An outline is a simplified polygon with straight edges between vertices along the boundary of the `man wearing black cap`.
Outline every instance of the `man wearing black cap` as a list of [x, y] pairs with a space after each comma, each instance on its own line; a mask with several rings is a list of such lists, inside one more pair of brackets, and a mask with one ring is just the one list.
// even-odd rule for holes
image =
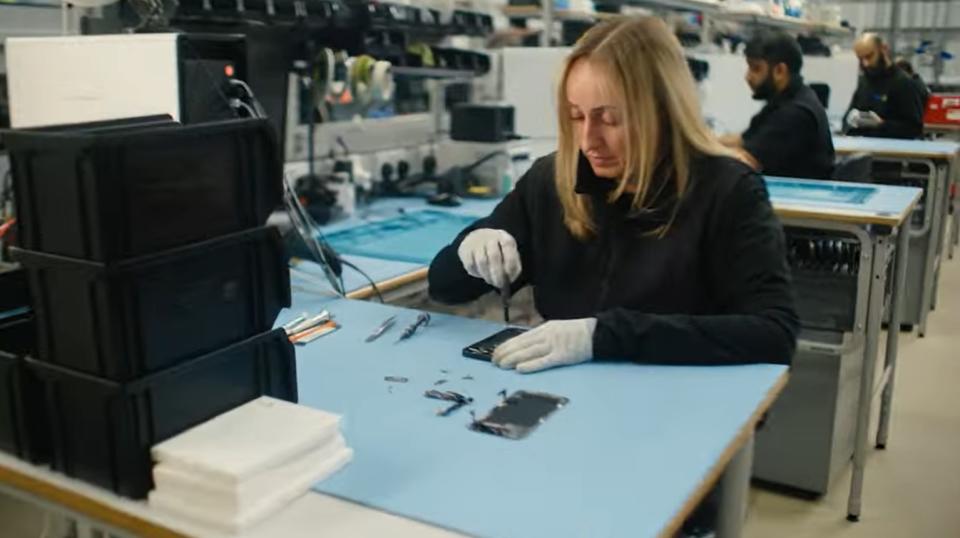
[[763, 32], [749, 41], [745, 50], [748, 67], [745, 79], [752, 90], [754, 99], [767, 101], [762, 110], [752, 118], [748, 129], [741, 135], [726, 136], [721, 138], [724, 143], [739, 150], [743, 158], [766, 175], [821, 179], [830, 179], [835, 157], [829, 125], [824, 108], [813, 90], [806, 86], [800, 73], [802, 65], [802, 51], [794, 38], [782, 32]]

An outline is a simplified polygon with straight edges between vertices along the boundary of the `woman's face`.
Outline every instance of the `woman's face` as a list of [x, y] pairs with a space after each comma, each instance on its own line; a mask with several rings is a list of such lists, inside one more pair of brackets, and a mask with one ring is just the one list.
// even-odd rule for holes
[[595, 174], [600, 177], [619, 178], [624, 170], [624, 151], [626, 132], [623, 122], [623, 113], [625, 109], [621, 97], [611, 90], [613, 86], [605, 72], [587, 60], [579, 60], [571, 67], [566, 82], [566, 89], [569, 118], [579, 147], [588, 160]]

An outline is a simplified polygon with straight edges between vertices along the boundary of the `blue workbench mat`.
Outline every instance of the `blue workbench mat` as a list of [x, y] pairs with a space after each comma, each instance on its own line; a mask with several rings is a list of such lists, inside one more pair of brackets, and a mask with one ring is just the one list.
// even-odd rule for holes
[[787, 179], [766, 182], [772, 200], [784, 200], [808, 203], [833, 203], [862, 205], [878, 191], [875, 187], [863, 185], [838, 184], [831, 182], [822, 182], [818, 183], [794, 181]]
[[774, 208], [785, 206], [801, 206], [812, 212], [816, 212], [818, 208], [831, 210], [844, 209], [854, 212], [880, 216], [899, 215], [905, 212], [920, 194], [922, 190], [911, 187], [884, 185], [873, 185], [854, 183], [764, 176], [765, 182]]
[[[401, 329], [415, 318], [416, 312], [366, 302], [307, 300], [300, 293], [278, 322], [283, 323], [296, 312], [328, 308], [344, 327], [297, 351], [300, 404], [344, 414], [344, 437], [355, 452], [355, 460], [336, 476], [315, 486], [315, 490], [384, 511], [469, 534], [489, 537], [655, 536], [674, 518], [785, 371], [785, 366], [766, 365], [700, 368], [601, 363], [592, 363], [525, 376], [460, 356], [463, 347], [500, 329], [497, 323], [437, 315], [430, 326], [404, 343], [393, 344]], [[513, 441], [469, 431], [469, 408], [442, 419], [433, 413], [444, 403], [424, 398], [423, 391], [434, 388], [463, 391], [477, 399], [472, 409], [481, 415], [493, 406], [501, 389], [546, 391], [571, 398], [568, 406], [553, 415], [525, 441]], [[371, 345], [362, 341], [385, 317], [398, 313], [397, 326]], [[386, 383], [384, 376], [403, 376], [409, 383]], [[441, 378], [450, 383], [434, 387]]]
[[374, 221], [328, 233], [325, 238], [338, 253], [419, 264], [428, 265], [437, 253], [451, 241], [465, 228], [477, 220], [478, 216], [457, 214], [438, 210], [411, 211], [385, 220]]

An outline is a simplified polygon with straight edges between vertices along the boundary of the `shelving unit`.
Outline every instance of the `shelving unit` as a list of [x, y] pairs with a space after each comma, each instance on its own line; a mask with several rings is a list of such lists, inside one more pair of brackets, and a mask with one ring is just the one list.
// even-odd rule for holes
[[[658, 11], [689, 11], [701, 13], [704, 17], [704, 26], [709, 27], [711, 21], [726, 21], [750, 26], [781, 29], [787, 31], [829, 37], [845, 37], [854, 35], [852, 30], [838, 25], [784, 16], [775, 16], [727, 9], [719, 0], [622, 0], [603, 3], [608, 6], [632, 6], [643, 7]], [[541, 19], [545, 28], [552, 28], [555, 21], [596, 22], [616, 15], [612, 13], [560, 10], [554, 9], [552, 1], [542, 1], [542, 7], [532, 6], [508, 6], [503, 9], [504, 15], [511, 19]], [[541, 32], [540, 41], [541, 46], [547, 46], [550, 42], [550, 32]]]

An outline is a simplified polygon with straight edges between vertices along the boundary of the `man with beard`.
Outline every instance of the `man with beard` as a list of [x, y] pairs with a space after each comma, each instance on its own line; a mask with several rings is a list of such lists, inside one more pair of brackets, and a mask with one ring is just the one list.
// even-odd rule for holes
[[850, 135], [890, 138], [914, 139], [922, 137], [923, 125], [923, 99], [912, 79], [891, 61], [889, 48], [877, 34], [867, 33], [861, 36], [854, 45], [854, 51], [858, 58], [862, 74], [844, 121], [844, 132]]
[[813, 90], [805, 85], [801, 75], [802, 53], [799, 45], [793, 37], [781, 32], [765, 32], [757, 35], [747, 43], [745, 52], [748, 68], [745, 78], [753, 93], [753, 98], [767, 102], [762, 110], [752, 118], [749, 127], [743, 134], [721, 137], [722, 142], [739, 150], [742, 157], [765, 175], [821, 179], [830, 179], [835, 157], [829, 125], [824, 108]]

